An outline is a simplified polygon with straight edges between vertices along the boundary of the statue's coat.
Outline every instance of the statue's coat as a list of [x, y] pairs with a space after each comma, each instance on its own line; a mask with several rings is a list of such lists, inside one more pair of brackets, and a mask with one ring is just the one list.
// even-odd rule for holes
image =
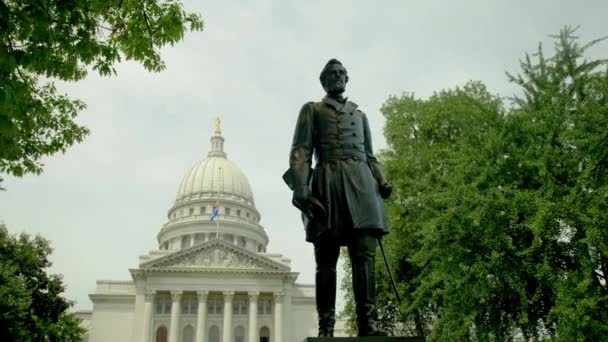
[[[291, 188], [295, 191], [302, 187], [309, 187], [311, 195], [320, 201], [327, 214], [323, 217], [310, 217], [303, 215], [307, 241], [314, 242], [327, 229], [332, 230], [339, 237], [351, 227], [355, 229], [372, 229], [381, 234], [388, 234], [388, 224], [384, 204], [379, 192], [379, 184], [387, 183], [373, 151], [370, 131], [366, 115], [358, 109], [355, 103], [347, 101], [343, 104], [327, 96], [321, 102], [309, 102], [302, 107], [296, 125], [290, 156], [290, 168], [284, 177]], [[311, 168], [313, 154], [317, 160], [313, 172]]]

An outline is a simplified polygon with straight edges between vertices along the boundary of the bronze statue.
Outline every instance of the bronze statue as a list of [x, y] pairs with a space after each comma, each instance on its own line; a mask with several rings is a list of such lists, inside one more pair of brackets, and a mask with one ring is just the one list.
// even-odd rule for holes
[[[307, 102], [300, 111], [296, 126], [290, 154], [290, 169], [282, 176], [293, 191], [292, 203], [301, 210], [306, 232], [306, 240], [313, 243], [316, 263], [316, 301], [319, 323], [319, 336], [333, 336], [335, 320], [336, 279], [336, 266], [341, 246], [347, 246], [352, 265], [352, 278], [359, 336], [387, 336], [377, 326], [375, 295], [375, 255], [378, 238], [389, 232], [383, 200], [389, 197], [392, 191], [373, 152], [370, 130], [366, 115], [343, 96], [348, 78], [347, 71], [337, 59], [330, 59], [320, 73], [320, 81], [327, 94], [321, 102]], [[311, 169], [313, 153], [316, 160], [315, 169]]]

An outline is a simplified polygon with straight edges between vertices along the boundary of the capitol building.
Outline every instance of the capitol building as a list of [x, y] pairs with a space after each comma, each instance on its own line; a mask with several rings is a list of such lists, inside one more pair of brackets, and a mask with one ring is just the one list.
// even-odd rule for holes
[[[218, 120], [207, 158], [197, 163], [187, 172], [178, 188], [174, 203], [168, 211], [168, 219], [157, 234], [158, 247], [139, 258], [139, 267], [129, 270], [131, 279], [126, 281], [98, 280], [95, 293], [91, 294], [92, 310], [78, 312], [87, 330], [85, 341], [94, 342], [281, 342], [303, 341], [307, 336], [316, 336], [317, 329], [314, 285], [303, 285], [296, 282], [299, 273], [292, 271], [288, 257], [267, 251], [269, 238], [260, 222], [260, 217], [248, 179], [236, 164], [228, 159], [223, 147], [224, 143]], [[216, 207], [220, 216], [210, 220]]]

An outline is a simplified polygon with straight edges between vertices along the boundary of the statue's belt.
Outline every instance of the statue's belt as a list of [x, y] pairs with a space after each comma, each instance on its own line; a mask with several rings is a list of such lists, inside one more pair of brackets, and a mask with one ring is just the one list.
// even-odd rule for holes
[[334, 148], [330, 149], [316, 149], [316, 156], [318, 161], [338, 160], [345, 159], [352, 159], [364, 161], [367, 161], [367, 157], [366, 153], [361, 151], [357, 149], [347, 148]]
[[[366, 153], [357, 149], [349, 148], [329, 148], [325, 149], [319, 148], [315, 152], [318, 162], [321, 162], [335, 160], [348, 160], [346, 159], [358, 160], [368, 162]], [[284, 181], [292, 191], [295, 189], [298, 180], [295, 175], [293, 167], [286, 170], [282, 177]], [[309, 171], [307, 172], [308, 178], [306, 181], [306, 186], [310, 183], [313, 171], [310, 169], [310, 165], [308, 165]]]

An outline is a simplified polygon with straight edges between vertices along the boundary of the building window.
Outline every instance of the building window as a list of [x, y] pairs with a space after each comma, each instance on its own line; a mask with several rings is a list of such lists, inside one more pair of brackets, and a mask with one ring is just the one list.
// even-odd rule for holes
[[183, 211], [181, 208], [178, 213], [179, 217], [183, 216]]
[[241, 210], [236, 210], [236, 216], [240, 217], [241, 215]]
[[224, 208], [225, 210], [225, 215], [228, 216], [230, 215], [230, 208]]
[[239, 237], [237, 241], [238, 241], [237, 243], [239, 247], [245, 248], [246, 246], [246, 239], [243, 237]]
[[206, 214], [206, 207], [200, 207], [200, 213], [201, 215]]
[[219, 299], [212, 299], [208, 301], [207, 306], [208, 314], [222, 314], [223, 312], [223, 301]]
[[182, 243], [181, 247], [182, 249], [190, 247], [191, 243], [191, 239], [189, 235], [186, 235], [182, 237]]
[[248, 304], [247, 300], [241, 299], [233, 301], [233, 314], [238, 315], [245, 315], [247, 314]]
[[246, 212], [246, 217], [249, 218], [250, 217], [250, 213], [248, 212]]
[[272, 313], [272, 300], [268, 299], [260, 299], [258, 302], [258, 314], [261, 315], [271, 315]]
[[156, 300], [156, 304], [155, 313], [158, 314], [170, 314], [171, 310], [171, 299], [169, 296], [165, 295], [158, 295]]
[[198, 306], [198, 301], [196, 297], [190, 296], [186, 296], [182, 299], [181, 308], [181, 313], [184, 314], [197, 314]]
[[195, 236], [195, 244], [199, 244], [204, 242], [205, 240], [205, 234], [203, 233], [197, 233]]
[[223, 236], [223, 240], [228, 242], [232, 244], [234, 244], [234, 236], [231, 234], [224, 234]]
[[189, 214], [190, 216], [194, 215], [194, 208], [189, 208]]

